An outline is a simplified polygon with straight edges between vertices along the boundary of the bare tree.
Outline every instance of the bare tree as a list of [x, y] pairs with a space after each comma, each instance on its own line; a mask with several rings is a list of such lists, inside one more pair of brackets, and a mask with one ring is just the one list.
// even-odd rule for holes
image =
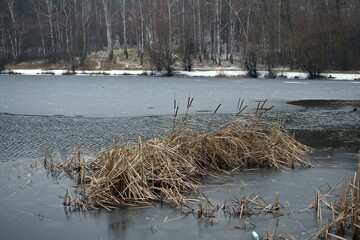
[[172, 21], [172, 9], [175, 3], [179, 1], [177, 0], [167, 0], [168, 17], [168, 21], [169, 33], [168, 32], [169, 36], [168, 38], [169, 42], [169, 51], [172, 52], [172, 40], [173, 36]]
[[32, 6], [37, 18], [37, 22], [39, 26], [39, 29], [41, 38], [41, 42], [42, 54], [47, 58], [49, 62], [54, 63], [58, 60], [58, 52], [60, 52], [60, 46], [56, 45], [61, 43], [56, 39], [60, 39], [60, 35], [56, 36], [59, 32], [59, 26], [55, 27], [54, 18], [55, 18], [54, 14], [56, 9], [55, 2], [50, 0], [32, 0]]
[[72, 55], [70, 51], [71, 48], [70, 43], [71, 39], [73, 39], [72, 36], [72, 24], [71, 11], [73, 6], [72, 6], [70, 1], [68, 0], [62, 0], [64, 1], [60, 2], [60, 14], [64, 16], [64, 24], [63, 22], [64, 27], [65, 37], [64, 41], [65, 45], [65, 50], [63, 55], [64, 55], [67, 62], [68, 62], [73, 58], [69, 55]]
[[221, 24], [221, 4], [220, 0], [216, 0], [215, 7], [216, 16], [215, 29], [216, 39], [215, 37], [216, 45], [216, 52], [215, 61], [220, 67], [221, 63]]
[[6, 48], [6, 36], [4, 19], [4, 15], [2, 14], [0, 14], [0, 75], [5, 69], [5, 65], [8, 64], [9, 58], [8, 59], [8, 54]]
[[2, 14], [0, 14], [0, 40], [1, 38], [0, 45], [0, 52], [2, 60], [7, 58], [6, 43], [6, 35], [4, 19], [4, 15]]
[[144, 18], [142, 2], [141, 0], [138, 0], [140, 13], [140, 64], [143, 65], [144, 57], [144, 23]]
[[24, 32], [23, 26], [21, 22], [20, 21], [21, 18], [16, 12], [14, 1], [15, 0], [7, 0], [7, 11], [10, 17], [10, 21], [11, 23], [6, 30], [7, 33], [9, 37], [10, 42], [13, 61], [16, 62], [21, 59], [22, 49], [22, 44]]
[[33, 0], [32, 2], [35, 13], [37, 17], [37, 22], [39, 26], [39, 30], [41, 38], [41, 47], [42, 55], [45, 60], [46, 56], [46, 48], [45, 44], [44, 27], [42, 21], [42, 16], [41, 5], [39, 1]]
[[252, 8], [251, 2], [249, 5], [247, 15], [245, 24], [243, 18], [246, 18], [244, 17], [242, 18], [240, 14], [243, 9], [241, 6], [237, 8], [233, 5], [235, 5], [232, 1], [226, 0], [225, 0], [230, 8], [231, 10], [234, 14], [239, 22], [242, 29], [242, 31], [244, 35], [246, 43], [247, 43], [249, 39], [248, 40], [250, 22], [251, 6]]
[[80, 3], [81, 13], [81, 23], [82, 35], [81, 54], [80, 61], [80, 65], [84, 65], [88, 54], [88, 37], [90, 25], [90, 19], [91, 15], [90, 14], [91, 8], [91, 4], [90, 0], [80, 0], [79, 3]]
[[[233, 49], [234, 49], [233, 45], [234, 45], [235, 25], [235, 20], [233, 12], [231, 8], [231, 7], [229, 7], [230, 11], [228, 16], [229, 16], [228, 36], [227, 41], [227, 59], [229, 59], [230, 63], [233, 64], [234, 62]], [[232, 4], [232, 0], [228, 0], [228, 4], [231, 6]]]
[[103, 8], [105, 21], [106, 27], [107, 44], [108, 54], [108, 60], [112, 60], [113, 56], [113, 52], [112, 33], [112, 11], [111, 11], [113, 7], [112, 0], [101, 0]]
[[[127, 37], [126, 33], [127, 29], [126, 18], [126, 0], [122, 0], [122, 8], [123, 24], [123, 31], [124, 47], [123, 45], [124, 49], [124, 53], [126, 57], [127, 60], [128, 58], [127, 41]], [[141, 10], [142, 12], [142, 9]], [[141, 14], [142, 16], [142, 13]]]
[[51, 41], [51, 46], [50, 50], [51, 54], [51, 62], [55, 62], [56, 60], [56, 52], [57, 54], [55, 43], [55, 37], [53, 19], [52, 15], [53, 11], [53, 3], [49, 0], [44, 0], [45, 8], [46, 11], [45, 14], [47, 21], [49, 29], [49, 34]]
[[282, 21], [281, 21], [282, 5], [282, 0], [279, 0], [278, 11], [278, 53], [281, 53], [282, 49], [282, 45], [281, 30]]
[[305, 69], [304, 63], [315, 63], [316, 69], [353, 70], [360, 68], [360, 4], [358, 0], [208, 0], [64, 0], [0, 0], [0, 15], [2, 19], [0, 25], [0, 40], [1, 56], [9, 57], [15, 62], [38, 57], [53, 63], [62, 60], [73, 62], [79, 61], [83, 65], [88, 53], [106, 48], [109, 60], [113, 58], [115, 32], [126, 57], [130, 56], [129, 47], [137, 47], [141, 65], [144, 64], [144, 55], [150, 53], [153, 46], [164, 50], [162, 55], [170, 57], [165, 62], [171, 63], [175, 52], [183, 59], [185, 69], [192, 65], [192, 58], [202, 61], [209, 61], [211, 56], [212, 63], [223, 64], [223, 53], [232, 64], [236, 59], [244, 59], [250, 49], [256, 50], [257, 63], [269, 69], [279, 65], [297, 69]]
[[258, 58], [256, 49], [252, 48], [250, 48], [243, 50], [245, 51], [244, 56], [243, 62], [243, 66], [246, 70], [247, 71], [247, 75], [252, 78], [258, 78], [259, 75], [257, 66], [258, 62]]

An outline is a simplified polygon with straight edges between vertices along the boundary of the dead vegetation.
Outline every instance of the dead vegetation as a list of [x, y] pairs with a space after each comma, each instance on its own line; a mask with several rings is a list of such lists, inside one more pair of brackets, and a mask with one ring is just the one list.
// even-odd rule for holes
[[[148, 207], [157, 202], [169, 202], [181, 207], [183, 216], [192, 215], [211, 224], [216, 223], [222, 216], [241, 220], [235, 229], [251, 229], [257, 227], [245, 217], [260, 214], [269, 213], [278, 218], [273, 231], [266, 230], [264, 239], [297, 239], [287, 231], [277, 235], [279, 217], [283, 215], [280, 211], [283, 207], [279, 201], [279, 197], [276, 192], [274, 203], [269, 204], [259, 195], [253, 194], [247, 197], [240, 190], [240, 196], [225, 200], [223, 204], [215, 204], [200, 190], [202, 176], [227, 174], [234, 170], [245, 170], [251, 168], [274, 168], [283, 170], [300, 166], [312, 166], [305, 156], [310, 149], [297, 141], [283, 127], [281, 123], [265, 121], [261, 116], [272, 108], [265, 108], [266, 101], [259, 103], [254, 117], [236, 120], [215, 130], [201, 131], [192, 129], [187, 122], [188, 110], [181, 121], [177, 124], [178, 107], [174, 100], [174, 127], [167, 137], [156, 137], [150, 140], [138, 139], [136, 143], [121, 142], [116, 138], [112, 149], [100, 151], [96, 156], [90, 158], [83, 154], [77, 148], [72, 158], [63, 164], [49, 155], [45, 157], [44, 166], [54, 179], [64, 172], [71, 176], [77, 184], [76, 197], [71, 196], [71, 191], [67, 190], [63, 198], [63, 203], [67, 210], [80, 210], [104, 208], [108, 210], [123, 206]], [[360, 165], [358, 170], [350, 184], [343, 184], [341, 180], [326, 193], [316, 190], [315, 199], [307, 208], [315, 209], [317, 219], [322, 227], [309, 239], [360, 239]], [[202, 200], [189, 198], [188, 194], [196, 192], [202, 196]], [[238, 99], [238, 115], [247, 107]], [[191, 107], [193, 99], [188, 98], [187, 110]], [[221, 106], [220, 104], [213, 113], [215, 114]]]
[[[336, 239], [343, 240], [360, 238], [360, 166], [358, 163], [358, 169], [353, 178], [348, 184], [344, 184], [343, 179], [340, 179], [337, 184], [329, 189], [326, 193], [321, 193], [320, 189], [316, 189], [315, 194], [314, 201], [308, 205], [308, 209], [315, 209], [316, 218], [321, 225], [320, 229], [310, 237], [305, 238], [308, 240], [317, 239]], [[215, 205], [210, 201], [208, 197], [203, 194], [205, 200], [205, 204], [198, 203], [198, 209], [192, 209], [191, 213], [197, 213], [198, 218], [202, 219], [205, 218], [212, 224], [218, 219], [221, 211], [230, 217], [234, 217], [240, 220], [241, 225], [233, 227], [239, 229], [254, 229], [256, 225], [243, 218], [246, 216], [252, 216], [261, 213], [269, 213], [277, 217], [273, 231], [266, 230], [264, 238], [257, 239], [276, 240], [288, 239], [295, 240], [299, 239], [287, 232], [277, 233], [279, 224], [279, 219], [283, 214], [279, 211], [284, 207], [279, 201], [278, 193], [275, 194], [275, 203], [269, 204], [262, 198], [258, 195], [253, 194], [248, 197], [244, 197], [243, 189], [240, 190], [240, 198], [232, 197], [236, 200], [227, 201], [222, 205], [217, 204]], [[257, 233], [253, 231], [253, 238], [256, 239]], [[324, 220], [324, 216], [330, 216], [330, 218]], [[359, 153], [359, 164], [360, 162], [360, 151]]]
[[[225, 173], [237, 169], [241, 170], [251, 168], [271, 168], [284, 169], [293, 168], [297, 165], [302, 166], [311, 166], [305, 155], [309, 148], [300, 143], [284, 129], [281, 123], [265, 121], [262, 117], [263, 113], [272, 108], [264, 108], [265, 102], [259, 103], [255, 117], [234, 121], [213, 131], [207, 132], [195, 130], [188, 126], [186, 117], [175, 126], [178, 106], [174, 102], [174, 128], [167, 137], [156, 137], [146, 141], [140, 137], [135, 145], [127, 142], [121, 144], [116, 138], [113, 149], [106, 151], [102, 151], [92, 158], [88, 158], [77, 149], [72, 158], [62, 165], [50, 156], [45, 157], [45, 165], [52, 174], [57, 175], [60, 169], [70, 175], [76, 182], [81, 198], [72, 198], [68, 192], [63, 200], [66, 205], [78, 208], [104, 208], [109, 210], [114, 207], [144, 204], [152, 204], [156, 202], [169, 202], [178, 205], [190, 202], [187, 195], [196, 191], [201, 184], [200, 181], [202, 177], [211, 174]], [[189, 99], [187, 108], [190, 108], [193, 99]], [[239, 108], [239, 112], [245, 109], [242, 102]], [[247, 205], [239, 202], [239, 207]], [[242, 214], [246, 213], [246, 208], [244, 208]]]
[[253, 223], [249, 222], [246, 218], [254, 215], [263, 214], [267, 213], [275, 215], [277, 218], [283, 214], [279, 210], [284, 207], [279, 201], [278, 193], [275, 194], [275, 203], [270, 204], [266, 201], [260, 196], [253, 193], [248, 197], [245, 196], [243, 188], [240, 188], [240, 192], [239, 196], [235, 196], [235, 195], [230, 198], [225, 200], [223, 204], [218, 203], [214, 204], [209, 197], [202, 192], [200, 193], [202, 200], [197, 201], [197, 207], [192, 207], [195, 205], [182, 204], [182, 214], [186, 216], [191, 214], [196, 217], [200, 220], [205, 220], [211, 224], [212, 224], [223, 216], [227, 219], [231, 219], [232, 218], [240, 220], [241, 225], [234, 226], [235, 229], [252, 229], [257, 226]]
[[[340, 181], [326, 193], [321, 193], [318, 189], [316, 192], [315, 201], [309, 205], [309, 208], [314, 208], [316, 211], [317, 218], [319, 222], [323, 222], [323, 211], [330, 212], [331, 218], [326, 220], [324, 225], [321, 230], [316, 233], [311, 239], [317, 238], [324, 239], [359, 239], [360, 237], [360, 166], [358, 163], [358, 169], [353, 178], [349, 184], [344, 184]], [[334, 199], [334, 194], [337, 194], [335, 202], [331, 200]], [[360, 161], [360, 151], [359, 153], [359, 163]]]

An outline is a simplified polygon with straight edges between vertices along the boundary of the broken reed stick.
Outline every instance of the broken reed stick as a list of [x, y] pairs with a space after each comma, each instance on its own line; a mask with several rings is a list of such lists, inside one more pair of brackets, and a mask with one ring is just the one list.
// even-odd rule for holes
[[317, 218], [317, 220], [320, 222], [322, 222], [322, 214], [321, 199], [321, 195], [319, 190], [317, 188], [316, 190], [316, 201], [315, 199], [316, 204], [315, 208], [317, 212], [316, 214]]

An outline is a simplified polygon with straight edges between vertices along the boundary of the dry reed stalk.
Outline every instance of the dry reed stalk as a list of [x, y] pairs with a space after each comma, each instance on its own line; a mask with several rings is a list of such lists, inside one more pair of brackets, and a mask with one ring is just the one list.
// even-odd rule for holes
[[[338, 239], [346, 239], [350, 234], [353, 239], [360, 239], [360, 228], [359, 224], [360, 220], [360, 181], [359, 176], [360, 170], [360, 166], [358, 163], [358, 168], [356, 172], [352, 181], [347, 185], [339, 190], [339, 196], [335, 202], [336, 203], [330, 203], [327, 199], [327, 197], [331, 197], [330, 193], [332, 193], [335, 189], [333, 186], [327, 194], [321, 194], [319, 190], [317, 190], [315, 202], [309, 206], [317, 208], [317, 215], [320, 220], [322, 219], [320, 202], [324, 203], [327, 208], [331, 210], [332, 219], [326, 221], [325, 226], [310, 239], [318, 238], [327, 239], [330, 237]], [[340, 188], [341, 185], [338, 182], [335, 187]], [[360, 159], [360, 153], [359, 156]]]
[[321, 199], [321, 195], [320, 191], [316, 189], [316, 196], [315, 200], [316, 198], [315, 202], [316, 204], [315, 208], [317, 212], [317, 218], [319, 222], [322, 222], [322, 212]]
[[287, 236], [292, 240], [297, 240], [294, 236], [287, 232], [282, 233], [279, 237], [279, 239], [288, 239], [286, 238], [284, 237]]
[[58, 177], [61, 173], [63, 170], [62, 166], [61, 168], [61, 164], [58, 160], [54, 159], [51, 155], [46, 155], [44, 159], [44, 167], [49, 174], [54, 178]]
[[[269, 213], [274, 214], [277, 216], [283, 215], [278, 212], [279, 209], [272, 209], [276, 206], [283, 207], [278, 201], [278, 194], [276, 194], [275, 203], [269, 205], [263, 198], [258, 195], [253, 194], [248, 197], [245, 197], [242, 191], [242, 187], [240, 190], [240, 198], [233, 196], [235, 200], [229, 201], [226, 198], [223, 205], [213, 203], [208, 196], [201, 192], [202, 200], [197, 202], [197, 208], [190, 207], [193, 205], [188, 205], [186, 204], [182, 205], [182, 213], [184, 217], [190, 214], [199, 219], [199, 221], [206, 221], [212, 225], [217, 219], [221, 219], [223, 217], [230, 219], [234, 217], [240, 220], [241, 225], [234, 226], [234, 228], [239, 229], [252, 229], [256, 227], [256, 225], [252, 223], [245, 220], [244, 217], [259, 214], [264, 214]], [[277, 227], [276, 227], [272, 235], [275, 236], [276, 231]]]
[[241, 99], [239, 96], [237, 108], [236, 111], [237, 109], [236, 113], [237, 111], [236, 115], [239, 116], [247, 107], [248, 106], [243, 106], [244, 104], [244, 100], [241, 100]]
[[279, 218], [277, 218], [276, 224], [272, 233], [271, 233], [267, 230], [266, 229], [267, 239], [270, 240], [274, 240], [276, 237], [276, 233], [279, 223]]
[[64, 195], [63, 205], [66, 206], [70, 206], [72, 201], [72, 198], [68, 189], [66, 191], [65, 197]]
[[353, 190], [353, 203], [354, 201], [353, 220], [352, 218], [353, 223], [352, 232], [353, 236], [360, 237], [360, 150], [358, 153], [358, 168], [356, 173], [354, 179], [352, 186]]
[[[151, 204], [155, 201], [171, 202], [178, 205], [188, 202], [187, 194], [196, 191], [200, 185], [201, 176], [215, 174], [219, 171], [226, 171], [234, 169], [263, 168], [269, 167], [283, 169], [292, 168], [296, 165], [305, 166], [311, 166], [310, 162], [306, 160], [305, 155], [310, 149], [297, 141], [278, 123], [272, 123], [257, 117], [252, 119], [238, 120], [224, 126], [213, 132], [197, 132], [188, 127], [185, 121], [172, 131], [168, 137], [156, 137], [147, 141], [139, 138], [136, 145], [125, 144], [121, 146], [116, 138], [113, 149], [106, 151], [100, 151], [93, 159], [85, 158], [77, 148], [73, 157], [63, 165], [56, 163], [51, 168], [64, 170], [76, 180], [81, 191], [82, 198], [81, 202], [83, 206], [87, 205], [109, 209], [119, 206], [132, 206], [140, 204]], [[267, 208], [267, 211], [276, 213], [278, 205], [269, 206], [257, 199], [246, 199], [237, 206], [241, 216], [247, 213], [249, 203], [260, 208], [251, 210], [262, 211]], [[264, 111], [264, 102], [258, 108], [259, 114]], [[190, 108], [194, 99], [188, 98], [188, 108]]]
[[214, 208], [216, 208], [218, 212], [222, 210], [225, 215], [233, 216], [241, 220], [246, 216], [250, 216], [258, 214], [266, 213], [270, 213], [278, 216], [283, 215], [279, 212], [280, 206], [283, 207], [278, 201], [278, 199], [275, 199], [275, 203], [269, 205], [263, 198], [258, 195], [253, 194], [248, 197], [241, 195], [240, 199], [233, 195], [234, 200], [228, 202], [226, 199], [224, 203], [220, 208], [220, 204], [213, 205], [206, 196], [207, 204], [210, 204], [211, 206], [212, 213], [215, 213]]

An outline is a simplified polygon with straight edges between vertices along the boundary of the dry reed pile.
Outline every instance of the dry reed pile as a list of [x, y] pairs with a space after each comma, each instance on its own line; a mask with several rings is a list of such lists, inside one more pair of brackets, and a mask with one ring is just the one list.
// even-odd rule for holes
[[82, 198], [74, 199], [67, 193], [64, 201], [67, 205], [90, 208], [101, 207], [108, 209], [113, 207], [143, 204], [151, 204], [155, 201], [171, 202], [177, 205], [188, 202], [186, 195], [194, 191], [199, 187], [201, 177], [213, 173], [237, 169], [258, 168], [268, 167], [281, 169], [292, 168], [297, 165], [310, 166], [310, 162], [306, 160], [305, 155], [309, 148], [298, 142], [278, 123], [269, 122], [257, 117], [249, 119], [235, 121], [212, 132], [201, 132], [190, 129], [184, 122], [166, 137], [156, 137], [147, 141], [139, 138], [136, 144], [120, 144], [117, 140], [111, 150], [99, 152], [94, 158], [87, 159], [77, 150], [73, 157], [61, 166], [55, 164], [47, 157], [45, 161], [48, 166], [55, 166], [56, 171], [61, 168], [76, 179]]

